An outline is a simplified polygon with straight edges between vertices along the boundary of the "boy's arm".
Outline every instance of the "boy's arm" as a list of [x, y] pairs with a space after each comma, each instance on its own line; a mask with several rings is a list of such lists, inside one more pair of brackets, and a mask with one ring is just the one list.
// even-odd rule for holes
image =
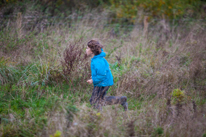
[[106, 70], [104, 65], [100, 63], [97, 64], [94, 66], [95, 65], [91, 65], [92, 75], [93, 84], [97, 84], [102, 82], [106, 77]]

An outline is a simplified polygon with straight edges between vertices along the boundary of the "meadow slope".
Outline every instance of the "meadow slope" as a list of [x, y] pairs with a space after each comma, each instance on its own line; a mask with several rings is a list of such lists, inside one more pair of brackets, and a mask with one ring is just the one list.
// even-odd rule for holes
[[[19, 136], [75, 136], [195, 136], [206, 136], [206, 68], [206, 38], [205, 23], [200, 21], [181, 21], [177, 23], [157, 22], [151, 22], [148, 29], [148, 33], [143, 36], [143, 27], [141, 23], [133, 26], [122, 26], [119, 24], [106, 24], [106, 20], [100, 20], [103, 16], [107, 18], [105, 13], [100, 14], [94, 13], [86, 14], [79, 20], [74, 20], [68, 23], [60, 20], [58, 23], [50, 24], [45, 27], [37, 26], [31, 28], [19, 14], [17, 18], [7, 19], [4, 27], [0, 32], [0, 136], [4, 137]], [[114, 79], [115, 84], [109, 90], [108, 95], [112, 95], [119, 96], [123, 95], [128, 97], [129, 111], [125, 113], [121, 106], [105, 106], [101, 112], [92, 109], [89, 100], [93, 87], [87, 84], [86, 80], [90, 78], [91, 74], [90, 69], [90, 59], [85, 56], [86, 44], [91, 38], [98, 38], [105, 47], [106, 57], [109, 63]], [[91, 14], [96, 18], [90, 19]], [[165, 30], [164, 25], [170, 26]]]

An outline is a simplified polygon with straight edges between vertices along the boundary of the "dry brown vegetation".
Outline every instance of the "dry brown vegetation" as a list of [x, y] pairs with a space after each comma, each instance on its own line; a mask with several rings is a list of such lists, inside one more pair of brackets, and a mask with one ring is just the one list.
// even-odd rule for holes
[[[20, 100], [28, 102], [29, 98], [47, 100], [51, 97], [53, 101], [48, 102], [48, 108], [41, 115], [45, 116], [46, 122], [42, 125], [33, 119], [40, 119], [40, 115], [34, 115], [32, 110], [34, 106], [24, 106], [20, 108], [23, 114], [19, 114], [18, 109], [10, 108], [7, 110], [3, 108], [0, 112], [0, 136], [46, 136], [53, 135], [59, 129], [62, 136], [192, 136], [194, 137], [206, 135], [206, 69], [206, 34], [204, 22], [180, 22], [178, 24], [173, 24], [158, 22], [149, 24], [148, 33], [143, 37], [143, 31], [139, 24], [134, 27], [131, 32], [127, 29], [110, 26], [105, 27], [105, 20], [99, 20], [103, 17], [107, 18], [106, 13], [99, 15], [92, 13], [85, 16], [74, 24], [52, 25], [42, 29], [34, 28], [30, 30], [26, 30], [26, 25], [21, 24], [20, 16], [17, 20], [8, 20], [6, 27], [1, 31], [0, 46], [0, 64], [1, 70], [0, 74], [2, 103], [3, 97], [7, 97], [7, 100], [13, 100], [20, 96]], [[129, 108], [129, 112], [124, 112], [121, 106], [106, 106], [101, 112], [91, 109], [88, 100], [91, 94], [92, 88], [86, 84], [86, 80], [90, 77], [90, 59], [85, 56], [86, 43], [93, 38], [98, 38], [105, 45], [104, 49], [107, 54], [106, 58], [110, 64], [115, 83], [108, 94], [113, 95], [126, 95], [128, 98]], [[89, 16], [95, 16], [95, 19], [90, 20]], [[9, 122], [4, 122], [3, 118], [7, 118]], [[166, 31], [164, 25], [170, 26]], [[13, 84], [18, 88], [13, 88]], [[65, 84], [68, 88], [63, 88]], [[55, 96], [54, 100], [51, 96]]]

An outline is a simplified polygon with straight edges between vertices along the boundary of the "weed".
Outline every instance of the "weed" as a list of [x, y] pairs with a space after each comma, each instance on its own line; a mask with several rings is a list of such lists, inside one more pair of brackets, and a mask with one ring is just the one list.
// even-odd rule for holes
[[[85, 14], [83, 19], [76, 22], [74, 18], [69, 24], [60, 20], [63, 25], [53, 24], [46, 27], [39, 25], [41, 21], [37, 22], [34, 28], [29, 27], [27, 22], [21, 22], [21, 18], [19, 14], [18, 22], [9, 20], [7, 26], [0, 31], [0, 122], [0, 136], [50, 136], [48, 135], [57, 136], [132, 136], [136, 135], [141, 136], [202, 136], [205, 132], [205, 98], [205, 87], [206, 73], [205, 68], [206, 64], [205, 43], [205, 22], [195, 22], [191, 25], [183, 22], [175, 26], [171, 26], [167, 32], [161, 28], [160, 22], [156, 21], [152, 26], [148, 28], [147, 37], [142, 37], [142, 32], [141, 23], [137, 23], [131, 32], [119, 24], [114, 27], [108, 26], [105, 20], [100, 19], [104, 13], [100, 14], [93, 11], [91, 14]], [[110, 89], [109, 94], [117, 96], [124, 95], [128, 97], [129, 110], [126, 114], [120, 106], [105, 106], [101, 112], [92, 109], [88, 102], [91, 95], [92, 87], [85, 82], [91, 75], [89, 61], [85, 54], [85, 44], [95, 36], [100, 38], [105, 45], [104, 50], [107, 54], [106, 58], [110, 64], [110, 66], [114, 79], [114, 84]], [[37, 11], [30, 14], [42, 14]], [[94, 15], [96, 19], [87, 19]], [[18, 23], [18, 30], [16, 34], [16, 23]], [[75, 18], [75, 14], [70, 15]], [[60, 135], [57, 131], [62, 131]], [[170, 24], [163, 24], [167, 26]]]
[[55, 135], [50, 135], [50, 137], [61, 137], [61, 131], [57, 131], [53, 134]]
[[164, 132], [163, 128], [159, 127], [158, 127], [153, 130], [155, 130], [152, 136], [155, 136], [153, 137], [157, 136], [161, 136]]
[[185, 95], [184, 91], [183, 91], [179, 89], [174, 89], [172, 93], [171, 92], [173, 104], [180, 103], [182, 103], [185, 97]]

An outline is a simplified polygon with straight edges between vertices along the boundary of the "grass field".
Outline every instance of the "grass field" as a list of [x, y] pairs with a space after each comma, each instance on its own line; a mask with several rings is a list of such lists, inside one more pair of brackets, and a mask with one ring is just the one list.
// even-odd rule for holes
[[[137, 25], [130, 28], [128, 26], [114, 25], [105, 26], [105, 21], [98, 18], [91, 21], [87, 18], [78, 21], [72, 24], [65, 24], [61, 25], [57, 24], [48, 26], [42, 29], [36, 28], [28, 31], [19, 18], [8, 21], [6, 25], [0, 32], [0, 124], [0, 136], [4, 137], [19, 136], [52, 136], [56, 137], [63, 136], [144, 136], [206, 136], [206, 68], [206, 40], [205, 23], [197, 21], [175, 24], [171, 25], [167, 31], [162, 27], [161, 22], [150, 24], [147, 35], [143, 36], [143, 31], [142, 27]], [[89, 101], [93, 87], [85, 82], [91, 77], [90, 66], [90, 59], [85, 56], [86, 45], [89, 40], [97, 37], [105, 47], [106, 57], [109, 63], [114, 79], [115, 84], [109, 90], [108, 95], [122, 96], [123, 95], [128, 97], [129, 111], [125, 113], [121, 106], [105, 106], [101, 112], [92, 109]]]

